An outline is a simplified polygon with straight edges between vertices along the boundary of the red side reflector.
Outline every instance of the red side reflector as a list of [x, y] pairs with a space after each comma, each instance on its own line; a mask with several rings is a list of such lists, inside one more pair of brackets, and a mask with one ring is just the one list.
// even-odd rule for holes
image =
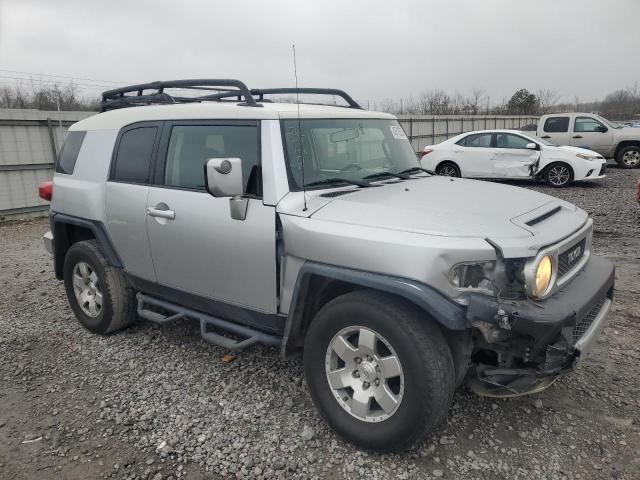
[[433, 150], [428, 148], [425, 148], [422, 152], [422, 157], [423, 157], [427, 155], [432, 152], [433, 152]]
[[45, 181], [40, 184], [38, 188], [38, 193], [40, 198], [47, 201], [51, 201], [52, 200], [53, 190], [53, 181]]

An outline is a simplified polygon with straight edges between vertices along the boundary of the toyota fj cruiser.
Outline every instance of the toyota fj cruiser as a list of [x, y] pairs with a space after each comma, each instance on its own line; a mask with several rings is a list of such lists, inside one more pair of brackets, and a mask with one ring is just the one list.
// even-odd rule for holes
[[[584, 211], [564, 201], [529, 190], [487, 182], [435, 176], [422, 168], [401, 126], [392, 115], [364, 110], [343, 91], [324, 89], [249, 90], [238, 80], [180, 80], [131, 86], [103, 93], [103, 112], [72, 125], [55, 168], [49, 231], [44, 235], [45, 247], [53, 254], [56, 278], [63, 280], [69, 302], [80, 323], [94, 334], [109, 334], [127, 326], [138, 317], [161, 323], [182, 319], [198, 320], [204, 339], [232, 350], [260, 343], [280, 347], [284, 357], [302, 352], [306, 380], [313, 402], [332, 427], [352, 442], [374, 450], [397, 450], [408, 446], [446, 415], [454, 390], [465, 380], [471, 389], [483, 395], [511, 396], [537, 392], [577, 365], [602, 331], [613, 297], [614, 266], [591, 253], [592, 221]], [[330, 94], [347, 103], [345, 107], [270, 101], [268, 97]], [[169, 94], [172, 88], [200, 95]]]

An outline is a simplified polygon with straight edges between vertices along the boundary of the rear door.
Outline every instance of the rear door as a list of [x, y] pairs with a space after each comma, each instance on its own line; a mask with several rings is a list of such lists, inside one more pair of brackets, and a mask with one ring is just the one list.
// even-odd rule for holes
[[480, 133], [476, 134], [471, 134], [458, 141], [452, 148], [455, 160], [461, 170], [463, 177], [474, 177], [479, 178], [492, 176], [492, 160], [495, 150], [492, 145], [492, 133]]
[[[191, 294], [266, 313], [277, 312], [276, 267], [276, 229], [275, 207], [263, 205], [260, 151], [259, 121], [168, 121], [164, 126], [153, 177], [154, 185], [150, 187], [147, 205], [147, 231], [158, 283]], [[245, 220], [231, 219], [229, 198], [215, 198], [205, 191], [204, 166], [209, 158], [239, 157], [242, 161], [243, 177], [245, 183], [244, 194], [249, 203]]]
[[604, 124], [595, 118], [588, 116], [577, 116], [574, 121], [571, 142], [572, 146], [591, 149], [604, 155], [608, 155], [611, 149], [613, 142], [613, 132]]
[[531, 140], [516, 134], [508, 133], [495, 133], [495, 141], [496, 151], [493, 161], [493, 176], [497, 178], [528, 178], [532, 176], [540, 156], [540, 151], [526, 148], [526, 145], [532, 143]]
[[125, 270], [130, 274], [149, 281], [155, 281], [156, 277], [147, 239], [146, 212], [152, 161], [160, 136], [161, 122], [140, 122], [126, 127], [121, 130], [116, 140], [109, 176], [105, 189], [106, 212], [108, 233], [118, 254], [123, 261]]
[[540, 138], [544, 139], [556, 145], [571, 145], [569, 129], [570, 117], [567, 115], [560, 115], [558, 116], [553, 116], [547, 117], [541, 127]]

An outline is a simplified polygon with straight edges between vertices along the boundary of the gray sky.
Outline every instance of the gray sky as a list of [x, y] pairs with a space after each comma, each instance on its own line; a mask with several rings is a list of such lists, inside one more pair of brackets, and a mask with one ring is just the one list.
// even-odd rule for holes
[[[483, 88], [493, 104], [509, 97], [517, 88], [549, 88], [557, 90], [565, 101], [572, 101], [576, 94], [582, 102], [597, 99], [612, 91], [640, 81], [640, 0], [598, 0], [392, 1], [336, 0], [245, 1], [183, 0], [179, 2], [136, 0], [0, 0], [0, 70], [0, 86], [16, 81], [8, 77], [26, 77], [6, 70], [71, 76], [75, 78], [132, 82], [195, 77], [237, 77], [252, 87], [293, 86], [292, 42], [297, 46], [299, 85], [343, 88], [360, 101], [416, 96], [423, 90], [438, 88], [467, 95], [475, 86]], [[93, 81], [77, 80], [87, 93], [104, 90]]]

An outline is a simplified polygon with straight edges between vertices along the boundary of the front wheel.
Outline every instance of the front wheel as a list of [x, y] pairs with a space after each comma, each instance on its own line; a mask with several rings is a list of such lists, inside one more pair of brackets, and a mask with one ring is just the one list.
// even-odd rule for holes
[[399, 299], [369, 292], [353, 292], [334, 299], [323, 307], [313, 321], [306, 336], [303, 359], [307, 384], [316, 407], [332, 427], [348, 440], [362, 447], [378, 451], [395, 451], [404, 449], [433, 428], [436, 423], [445, 416], [454, 391], [454, 370], [451, 352], [441, 331], [423, 312]]
[[640, 146], [636, 145], [632, 145], [623, 148], [617, 153], [616, 157], [616, 161], [621, 168], [629, 169], [633, 168], [637, 168], [640, 164]]
[[561, 163], [554, 163], [547, 167], [545, 171], [545, 179], [546, 183], [553, 187], [564, 187], [568, 185], [573, 181], [574, 177], [573, 170], [568, 165]]

